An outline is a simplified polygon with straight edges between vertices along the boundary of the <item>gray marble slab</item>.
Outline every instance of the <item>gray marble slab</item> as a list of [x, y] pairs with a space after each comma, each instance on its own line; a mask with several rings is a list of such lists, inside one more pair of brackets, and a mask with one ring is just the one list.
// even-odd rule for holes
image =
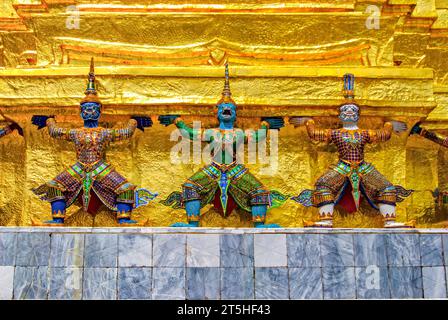
[[152, 267], [152, 235], [138, 234], [123, 234], [119, 235], [118, 244], [119, 248], [118, 265], [121, 267]]
[[289, 292], [288, 269], [285, 267], [267, 267], [263, 268], [255, 268], [255, 299], [289, 299]]
[[253, 267], [254, 263], [254, 248], [253, 235], [251, 234], [244, 235], [240, 234], [223, 234], [220, 238], [220, 245], [221, 267]]
[[83, 300], [115, 300], [117, 297], [116, 293], [117, 291], [117, 268], [84, 268], [83, 289]]
[[84, 264], [84, 234], [53, 234], [51, 238], [50, 266], [55, 267], [82, 267]]
[[254, 237], [254, 257], [255, 267], [287, 267], [287, 258], [286, 235], [284, 234], [256, 234]]
[[118, 299], [123, 300], [137, 299], [140, 300], [147, 300], [151, 299], [152, 293], [152, 269], [145, 267], [121, 267], [118, 271]]
[[391, 291], [391, 297], [395, 299], [423, 298], [422, 267], [389, 267], [389, 275]]
[[165, 267], [161, 268], [153, 268], [153, 294], [152, 298], [155, 300], [181, 300], [185, 299], [185, 268], [178, 268]]
[[153, 261], [154, 267], [185, 267], [186, 261], [186, 235], [180, 234], [155, 234], [153, 237]]
[[50, 281], [49, 294], [48, 298], [56, 300], [78, 300], [82, 299], [82, 287], [83, 269], [78, 267], [50, 267]]
[[11, 300], [13, 297], [13, 288], [14, 272], [15, 268], [12, 266], [0, 266], [0, 300]]
[[289, 268], [289, 274], [290, 296], [291, 299], [323, 299], [322, 271], [320, 267], [302, 267], [300, 268]]
[[321, 255], [320, 236], [317, 234], [287, 234], [287, 241], [288, 265], [290, 267], [320, 267], [322, 263], [321, 259]]
[[220, 267], [220, 242], [219, 235], [210, 235], [196, 234], [187, 235], [187, 245], [186, 249], [187, 255], [187, 267]]
[[444, 259], [445, 266], [448, 266], [448, 234], [443, 234], [442, 237], [442, 243]]
[[254, 299], [254, 268], [221, 268], [221, 299]]
[[48, 293], [48, 266], [42, 266], [40, 267], [16, 267], [14, 277], [14, 299], [19, 300], [29, 299], [33, 299], [40, 300], [47, 299]]
[[17, 238], [16, 261], [16, 266], [25, 266], [29, 267], [34, 266], [48, 266], [49, 262], [50, 250], [50, 234], [46, 233], [19, 233]]
[[421, 261], [419, 239], [419, 235], [415, 234], [388, 234], [387, 237], [387, 244], [388, 264], [391, 266], [421, 266]]
[[354, 266], [354, 252], [353, 237], [352, 235], [338, 234], [333, 234], [329, 235], [325, 234], [320, 235], [321, 245], [322, 263], [323, 267], [350, 267]]
[[16, 248], [16, 244], [17, 234], [15, 233], [0, 233], [0, 266], [14, 266], [15, 264]]
[[199, 268], [187, 268], [186, 271], [187, 286], [186, 289], [186, 298], [190, 300], [207, 300], [214, 299], [212, 300], [220, 299], [220, 268], [201, 267]]
[[85, 237], [85, 267], [92, 268], [104, 268], [117, 267], [118, 253], [118, 236], [114, 234], [86, 234]]
[[355, 269], [356, 277], [356, 290], [358, 299], [390, 299], [390, 287], [389, 282], [388, 271], [387, 267], [383, 267], [372, 265], [365, 267], [358, 267]]
[[423, 267], [422, 269], [424, 298], [435, 299], [447, 299], [447, 285], [445, 272], [445, 268], [442, 266], [437, 266], [435, 267]]
[[323, 281], [323, 289], [324, 299], [355, 299], [356, 295], [355, 272], [354, 267], [322, 267]]
[[420, 235], [420, 246], [421, 258], [422, 266], [444, 266], [443, 250], [442, 243], [442, 239], [440, 235], [430, 234], [432, 235]]
[[354, 249], [355, 265], [359, 267], [365, 267], [373, 265], [378, 267], [387, 266], [387, 253], [386, 236], [382, 234], [354, 234]]

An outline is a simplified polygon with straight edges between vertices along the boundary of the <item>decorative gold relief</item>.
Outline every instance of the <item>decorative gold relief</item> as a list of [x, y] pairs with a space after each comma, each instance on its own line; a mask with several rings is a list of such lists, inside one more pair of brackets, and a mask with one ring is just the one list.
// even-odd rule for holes
[[[340, 78], [348, 71], [357, 77], [357, 99], [361, 106], [363, 127], [378, 128], [384, 120], [402, 120], [410, 127], [420, 120], [426, 128], [448, 134], [448, 8], [446, 1], [422, 0], [391, 0], [377, 1], [337, 0], [276, 1], [272, 0], [169, 0], [7, 0], [0, 3], [0, 105], [5, 114], [24, 127], [25, 139], [14, 133], [0, 140], [0, 225], [31, 225], [31, 218], [50, 219], [50, 208], [29, 191], [76, 160], [68, 145], [50, 140], [46, 132], [30, 126], [32, 114], [56, 115], [58, 121], [69, 127], [79, 127], [78, 107], [91, 56], [97, 61], [98, 88], [104, 103], [104, 126], [118, 126], [134, 114], [151, 115], [155, 121], [158, 114], [180, 114], [187, 121], [200, 118], [204, 125], [215, 125], [213, 106], [222, 88], [222, 64], [230, 62], [233, 96], [238, 105], [238, 127], [253, 127], [262, 116], [312, 116], [325, 127], [337, 127], [337, 107], [342, 99]], [[415, 190], [414, 194], [398, 207], [398, 221], [418, 220], [418, 226], [443, 226], [448, 213], [439, 210], [432, 192], [437, 188], [448, 191], [448, 150], [416, 136], [407, 137], [405, 133], [384, 144], [367, 148], [366, 157], [390, 180]], [[155, 123], [153, 128], [137, 133], [135, 140], [114, 145], [107, 156], [119, 171], [128, 172], [131, 181], [165, 196], [201, 166], [197, 164], [174, 165], [170, 163], [170, 130]], [[279, 170], [273, 177], [258, 174], [262, 165], [247, 165], [270, 188], [291, 194], [312, 186], [313, 181], [336, 159], [335, 149], [321, 145], [314, 146], [307, 138], [304, 130], [287, 126], [279, 135]], [[282, 208], [272, 210], [267, 222], [289, 227], [302, 227], [302, 219], [311, 220], [316, 214], [315, 210], [302, 208], [289, 200]], [[185, 218], [184, 213], [151, 203], [148, 207], [135, 211], [135, 218], [154, 226], [165, 226]], [[348, 215], [336, 211], [334, 225], [342, 227], [382, 227], [382, 220], [367, 207], [361, 207], [362, 214]], [[114, 216], [103, 210], [94, 218], [76, 207], [67, 211], [67, 225], [92, 226], [114, 226]], [[226, 220], [207, 207], [201, 220], [204, 226], [251, 226], [250, 216], [233, 213]], [[380, 9], [379, 29], [367, 29], [365, 21], [370, 16], [365, 9], [372, 4]], [[68, 29], [66, 23], [75, 9], [79, 17], [79, 28]]]

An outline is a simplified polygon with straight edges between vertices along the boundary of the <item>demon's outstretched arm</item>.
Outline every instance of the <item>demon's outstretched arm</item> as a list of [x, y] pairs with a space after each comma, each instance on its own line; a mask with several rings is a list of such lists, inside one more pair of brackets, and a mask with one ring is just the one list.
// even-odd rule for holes
[[329, 143], [331, 140], [331, 129], [326, 129], [318, 128], [315, 124], [314, 120], [312, 119], [308, 119], [305, 124], [306, 126], [307, 132], [310, 139], [317, 141], [325, 142]]
[[428, 130], [425, 129], [420, 126], [420, 123], [418, 123], [411, 129], [411, 134], [417, 134], [426, 138], [440, 145], [448, 148], [448, 137], [436, 132]]

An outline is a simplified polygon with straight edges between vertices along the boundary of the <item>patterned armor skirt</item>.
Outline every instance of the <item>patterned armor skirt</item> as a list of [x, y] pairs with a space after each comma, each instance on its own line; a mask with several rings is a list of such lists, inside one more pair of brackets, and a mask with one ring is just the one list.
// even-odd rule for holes
[[201, 204], [201, 208], [209, 204], [214, 204], [225, 216], [230, 214], [233, 208], [232, 203], [244, 210], [250, 212], [252, 206], [263, 205], [272, 207], [278, 206], [287, 199], [285, 196], [274, 190], [270, 191], [265, 188], [262, 183], [241, 164], [234, 163], [227, 165], [215, 163], [213, 162], [196, 173], [185, 182], [182, 186], [182, 192], [174, 192], [165, 200], [161, 203], [174, 208], [185, 208], [185, 202], [196, 200], [200, 200]]
[[315, 190], [304, 190], [298, 196], [291, 198], [305, 206], [311, 206], [320, 207], [327, 204], [338, 204], [347, 192], [351, 192], [356, 209], [358, 209], [362, 195], [374, 209], [378, 209], [377, 205], [381, 203], [393, 205], [402, 201], [414, 191], [412, 190], [407, 190], [398, 185], [392, 185], [372, 164], [365, 162], [357, 164], [339, 161], [337, 165], [333, 166], [319, 178], [315, 184]]
[[88, 211], [89, 205], [93, 197], [98, 198], [108, 209], [116, 211], [116, 202], [134, 204], [134, 191], [136, 187], [125, 178], [115, 171], [115, 169], [104, 161], [100, 161], [91, 166], [87, 166], [80, 163], [77, 163], [58, 175], [57, 177], [33, 190], [33, 192], [43, 200], [51, 202], [58, 200], [65, 200], [67, 207], [71, 206], [78, 199], [85, 210]]

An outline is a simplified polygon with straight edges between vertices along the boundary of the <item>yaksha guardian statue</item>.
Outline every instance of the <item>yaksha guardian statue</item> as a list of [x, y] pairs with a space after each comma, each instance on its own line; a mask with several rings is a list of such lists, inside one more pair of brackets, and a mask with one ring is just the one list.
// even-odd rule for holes
[[78, 201], [86, 212], [95, 213], [103, 203], [109, 210], [117, 211], [117, 220], [120, 225], [132, 225], [137, 222], [131, 219], [131, 213], [134, 208], [146, 204], [157, 195], [143, 189], [136, 190], [136, 186], [132, 184], [117, 172], [106, 160], [106, 151], [110, 143], [131, 138], [137, 128], [143, 131], [145, 127], [153, 126], [150, 118], [133, 116], [126, 127], [118, 129], [108, 129], [100, 127], [98, 123], [102, 110], [102, 104], [99, 100], [95, 86], [95, 78], [94, 67], [92, 58], [86, 95], [80, 104], [80, 114], [84, 122], [84, 127], [77, 129], [67, 129], [58, 126], [53, 116], [33, 116], [32, 123], [40, 129], [47, 126], [51, 138], [66, 140], [74, 143], [77, 155], [77, 162], [52, 180], [32, 190], [43, 200], [50, 202], [53, 220], [45, 222], [44, 225], [63, 225], [66, 214], [66, 209]]
[[276, 191], [270, 191], [238, 160], [237, 150], [251, 139], [256, 142], [266, 138], [266, 130], [271, 129], [279, 129], [284, 126], [283, 118], [263, 118], [261, 125], [262, 130], [254, 131], [249, 135], [242, 130], [234, 127], [237, 107], [231, 96], [229, 81], [228, 64], [225, 68], [225, 83], [221, 100], [216, 104], [219, 128], [207, 129], [203, 133], [190, 127], [178, 115], [165, 115], [159, 117], [160, 123], [166, 126], [174, 123], [184, 136], [192, 140], [201, 139], [213, 146], [212, 162], [188, 179], [182, 186], [182, 192], [174, 192], [161, 203], [174, 208], [185, 208], [187, 216], [188, 223], [177, 223], [172, 226], [179, 227], [199, 227], [200, 211], [204, 206], [211, 204], [226, 217], [231, 213], [234, 208], [238, 207], [251, 213], [255, 227], [279, 227], [274, 224], [265, 225], [265, 221], [268, 208], [278, 206], [286, 200], [285, 196]]
[[408, 196], [413, 192], [398, 185], [393, 185], [371, 164], [364, 160], [364, 148], [367, 143], [376, 143], [386, 141], [390, 139], [393, 131], [402, 132], [406, 130], [405, 123], [394, 121], [384, 123], [383, 129], [375, 130], [367, 130], [358, 128], [358, 122], [360, 114], [360, 109], [354, 99], [354, 76], [347, 73], [344, 77], [344, 95], [346, 100], [339, 108], [339, 118], [342, 123], [342, 129], [323, 129], [317, 128], [315, 123], [311, 118], [297, 117], [290, 118], [290, 123], [296, 126], [306, 124], [308, 134], [311, 139], [318, 141], [335, 144], [339, 154], [339, 162], [333, 166], [316, 181], [314, 190], [305, 190], [292, 199], [307, 207], [312, 206], [319, 207], [319, 218], [317, 222], [304, 221], [304, 227], [333, 227], [333, 214], [335, 205], [339, 204], [351, 213], [358, 210], [362, 197], [364, 197], [372, 207], [380, 211], [385, 220], [384, 224], [385, 228], [394, 228], [413, 227], [414, 222], [406, 223], [399, 223], [395, 221], [396, 217], [395, 208], [397, 202], [401, 202], [403, 198]]
[[422, 128], [420, 123], [417, 123], [411, 130], [410, 134], [416, 134], [424, 137], [444, 147], [448, 147], [448, 137], [436, 132], [427, 130], [427, 129]]

